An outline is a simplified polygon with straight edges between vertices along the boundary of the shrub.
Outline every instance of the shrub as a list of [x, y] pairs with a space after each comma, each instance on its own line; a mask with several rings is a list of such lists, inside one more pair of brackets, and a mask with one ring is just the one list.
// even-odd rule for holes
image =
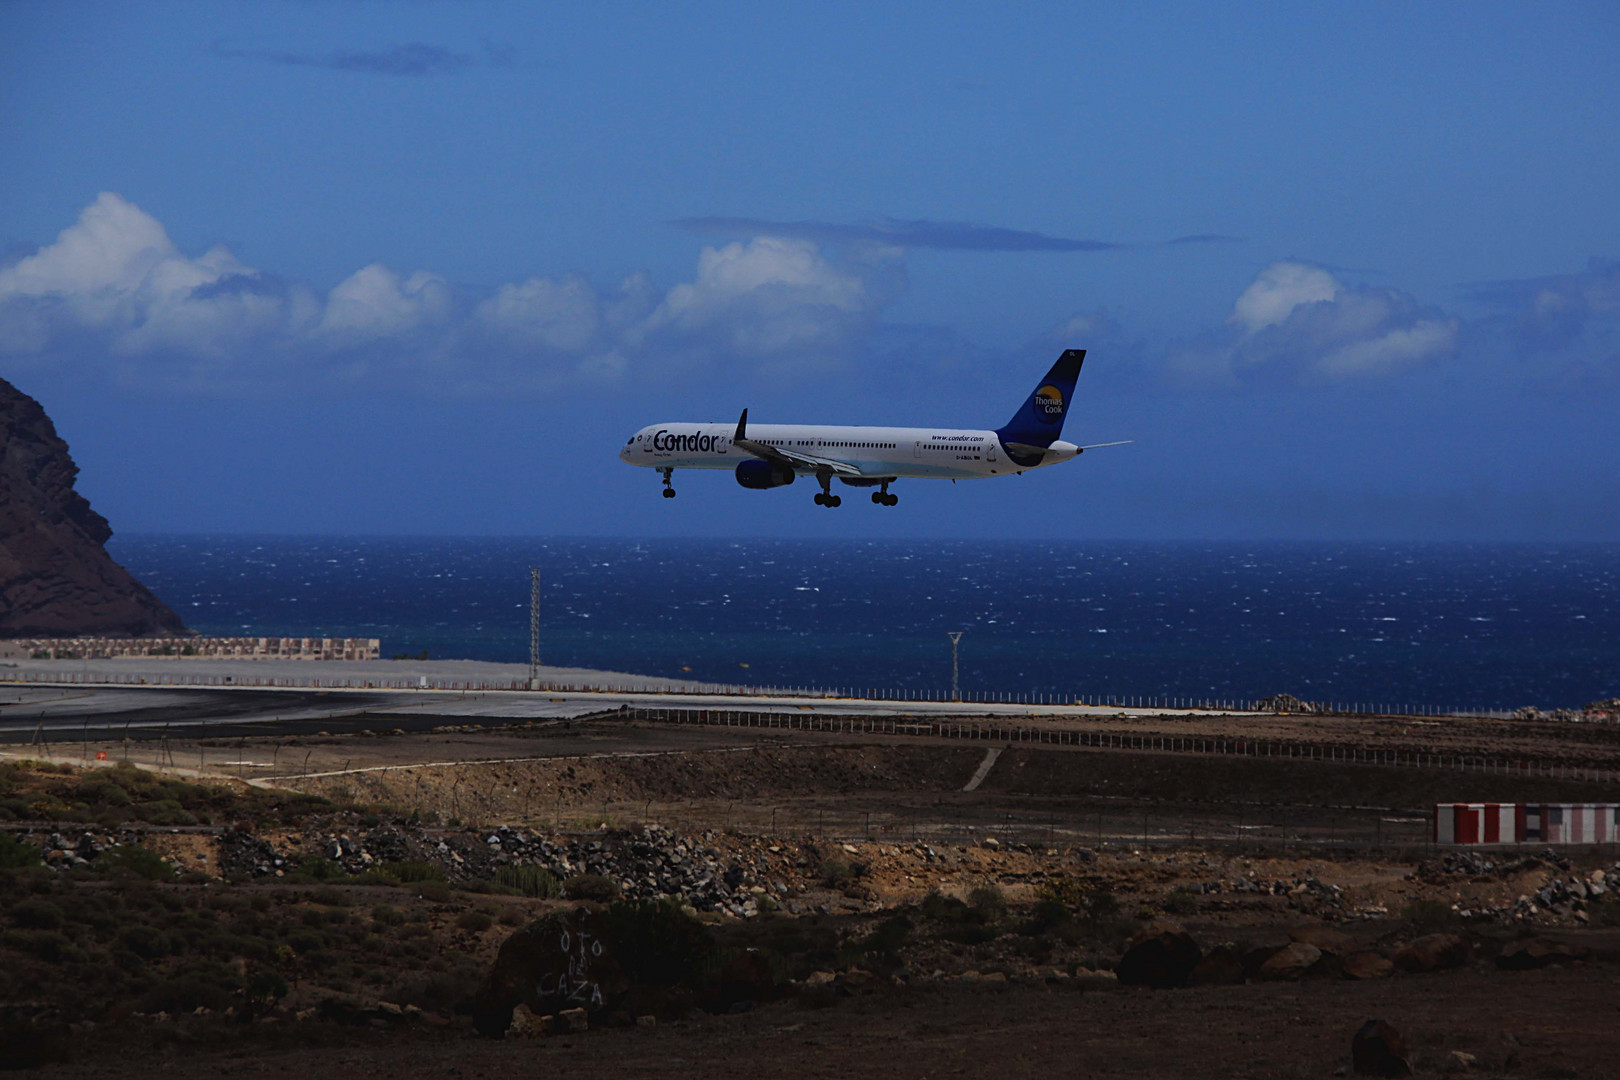
[[135, 809], [135, 816], [149, 823], [163, 826], [190, 825], [197, 823], [197, 818], [183, 807], [177, 799], [166, 798], [139, 805]]
[[426, 861], [410, 860], [403, 860], [386, 864], [383, 870], [402, 884], [413, 884], [423, 882], [443, 882], [447, 879], [444, 871], [437, 865]]
[[124, 845], [100, 854], [95, 861], [95, 867], [108, 871], [122, 869], [147, 880], [171, 880], [174, 876], [174, 868], [154, 851], [139, 845]]
[[96, 777], [79, 784], [75, 796], [92, 806], [115, 807], [121, 808], [130, 806], [132, 801], [130, 793], [118, 784], [104, 777]]
[[1198, 909], [1198, 902], [1196, 894], [1184, 886], [1176, 886], [1166, 897], [1162, 906], [1166, 913], [1179, 916], [1188, 916], [1196, 913]]
[[434, 903], [444, 903], [449, 901], [453, 894], [448, 884], [442, 881], [425, 881], [416, 886], [416, 891], [420, 897]]
[[325, 881], [342, 877], [344, 873], [342, 867], [334, 861], [318, 856], [312, 856], [299, 859], [294, 875], [308, 880]]
[[157, 984], [140, 999], [140, 1011], [151, 1013], [158, 1012], [179, 1013], [190, 1012], [200, 1007], [219, 1010], [229, 1005], [232, 993], [236, 988], [228, 977], [217, 974], [210, 978], [198, 973], [187, 973]]
[[609, 878], [599, 874], [588, 873], [571, 876], [564, 885], [564, 895], [570, 900], [591, 901], [602, 903], [610, 903], [619, 898], [620, 892], [619, 886]]
[[246, 995], [250, 1003], [261, 1008], [273, 1007], [277, 1001], [286, 996], [288, 992], [288, 985], [280, 975], [273, 972], [263, 971], [256, 974], [250, 979], [246, 988]]
[[153, 927], [146, 925], [138, 924], [125, 929], [119, 939], [125, 948], [143, 960], [151, 960], [167, 954], [170, 950], [170, 941], [165, 934]]
[[496, 875], [496, 882], [513, 890], [520, 895], [531, 898], [554, 899], [561, 895], [561, 884], [556, 876], [545, 868], [536, 866], [518, 866], [508, 865], [500, 868]]
[[903, 915], [897, 915], [880, 923], [872, 932], [858, 943], [857, 952], [860, 959], [872, 968], [887, 973], [897, 967], [900, 950], [910, 939], [913, 923]]
[[40, 849], [34, 845], [17, 839], [9, 834], [0, 834], [0, 869], [15, 869], [41, 865], [42, 861]]
[[38, 897], [23, 900], [12, 906], [9, 913], [13, 922], [20, 927], [31, 929], [52, 930], [60, 928], [65, 920], [64, 914], [60, 907], [48, 900]]
[[1099, 919], [1109, 919], [1119, 914], [1120, 904], [1116, 896], [1112, 892], [1102, 889], [1089, 890], [1085, 895], [1082, 906], [1089, 916]]
[[480, 933], [488, 929], [493, 923], [492, 917], [484, 912], [476, 911], [468, 911], [459, 916], [456, 924], [463, 930]]
[[819, 877], [823, 884], [832, 888], [840, 887], [850, 882], [857, 876], [853, 867], [847, 860], [836, 856], [827, 858], [819, 866]]
[[396, 927], [404, 924], [406, 920], [405, 915], [391, 905], [387, 904], [377, 904], [371, 911], [371, 916], [374, 922], [380, 926]]
[[992, 920], [998, 918], [1005, 912], [1006, 904], [1005, 893], [996, 883], [986, 883], [972, 889], [968, 895], [968, 905], [986, 918]]
[[1435, 900], [1416, 900], [1406, 905], [1401, 912], [1401, 917], [1405, 920], [1417, 931], [1432, 932], [1453, 929], [1461, 923], [1461, 916], [1457, 911], [1443, 901]]
[[1071, 911], [1067, 905], [1052, 899], [1042, 899], [1037, 902], [1031, 913], [1031, 921], [1037, 932], [1063, 925], [1071, 919]]
[[1087, 891], [1083, 882], [1064, 875], [1053, 875], [1036, 887], [1036, 895], [1039, 900], [1048, 900], [1059, 903], [1072, 910], [1084, 907]]
[[715, 941], [707, 928], [676, 904], [666, 900], [622, 900], [610, 904], [603, 913], [606, 938], [614, 943], [614, 956], [632, 982], [666, 986], [684, 985], [697, 988], [711, 979], [719, 967], [719, 954]]
[[85, 960], [85, 955], [62, 933], [55, 930], [42, 930], [28, 934], [21, 943], [24, 948], [50, 963]]
[[955, 915], [965, 907], [960, 900], [946, 895], [936, 886], [931, 886], [928, 892], [919, 904], [919, 910], [924, 916], [937, 919]]

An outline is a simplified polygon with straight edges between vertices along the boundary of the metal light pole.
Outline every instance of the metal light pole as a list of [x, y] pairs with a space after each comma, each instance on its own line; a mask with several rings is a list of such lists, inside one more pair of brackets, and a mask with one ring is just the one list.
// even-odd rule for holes
[[959, 681], [958, 648], [963, 632], [957, 632], [947, 632], [947, 636], [950, 638], [952, 647], [952, 678], [951, 683], [952, 701], [960, 702]]
[[529, 689], [533, 690], [538, 689], [539, 681], [538, 675], [539, 663], [539, 626], [540, 572], [538, 567], [530, 567], [530, 640]]

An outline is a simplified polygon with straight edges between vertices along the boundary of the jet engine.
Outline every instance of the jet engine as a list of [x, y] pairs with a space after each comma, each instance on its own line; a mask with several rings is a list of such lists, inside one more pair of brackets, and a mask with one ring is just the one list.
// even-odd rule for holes
[[754, 459], [739, 462], [735, 469], [735, 475], [738, 483], [745, 488], [759, 490], [769, 489], [790, 484], [796, 479], [794, 471], [764, 460]]

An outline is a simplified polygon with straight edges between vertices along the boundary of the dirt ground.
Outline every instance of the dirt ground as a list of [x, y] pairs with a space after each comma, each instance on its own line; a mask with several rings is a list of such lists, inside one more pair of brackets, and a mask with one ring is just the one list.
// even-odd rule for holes
[[[594, 721], [167, 746], [227, 787], [196, 790], [125, 777], [139, 807], [171, 806], [184, 815], [109, 824], [107, 806], [75, 794], [105, 790], [94, 770], [15, 774], [6, 832], [45, 846], [95, 827], [154, 853], [180, 874], [142, 878], [33, 870], [2, 871], [9, 922], [0, 927], [0, 1015], [60, 1015], [72, 1031], [73, 1052], [38, 1071], [49, 1077], [290, 1073], [324, 1076], [491, 1076], [544, 1068], [569, 1075], [1330, 1077], [1349, 1064], [1350, 1037], [1366, 1019], [1386, 1018], [1405, 1034], [1418, 1075], [1620, 1077], [1620, 905], [1600, 886], [1617, 871], [1617, 851], [1490, 850], [1461, 859], [1428, 843], [1434, 801], [1613, 801], [1613, 786], [1565, 779], [1327, 762]], [[678, 1020], [494, 1042], [477, 1037], [461, 1005], [512, 929], [572, 903], [493, 888], [492, 831], [506, 825], [529, 845], [677, 844], [737, 877], [730, 896], [696, 915], [733, 946], [782, 949], [788, 990], [735, 1016], [692, 1011]], [[1205, 949], [1270, 954], [1297, 932], [1335, 931], [1355, 949], [1388, 957], [1427, 933], [1456, 933], [1472, 943], [1468, 960], [1453, 967], [1354, 980], [1315, 968], [1310, 977], [1162, 990], [1120, 985], [1113, 973], [1135, 933], [1169, 915]], [[1441, 745], [1610, 763], [1615, 731], [1571, 724], [1545, 737], [1490, 722], [1433, 732], [1372, 719], [1273, 718], [1259, 724], [1351, 746]], [[274, 1005], [249, 1009], [228, 995], [197, 1014], [178, 977], [190, 935], [213, 951], [196, 962], [224, 988], [263, 972], [288, 982]], [[286, 857], [286, 871], [248, 877], [225, 868], [221, 832], [231, 825]], [[1537, 970], [1499, 970], [1497, 954], [1529, 939], [1565, 942], [1584, 958]], [[362, 846], [381, 829], [408, 836], [416, 862], [327, 858], [340, 839]], [[145, 920], [169, 945], [143, 950], [116, 919]], [[1212, 732], [1235, 721], [1204, 717], [1140, 723]], [[122, 994], [133, 1003], [85, 1011], [85, 999]], [[93, 983], [99, 949], [123, 972]], [[385, 873], [428, 859], [436, 878]], [[837, 995], [805, 992], [824, 974]], [[319, 798], [294, 806], [285, 791]]]
[[[1406, 1035], [1418, 1076], [1447, 1073], [1452, 1050], [1475, 1055], [1470, 1075], [1544, 1078], [1620, 1076], [1620, 1025], [1616, 1025], [1614, 968], [1580, 967], [1503, 975], [1470, 970], [1381, 982], [1276, 983], [1171, 991], [966, 982], [878, 992], [817, 1010], [780, 1002], [737, 1016], [702, 1016], [649, 1029], [624, 1028], [536, 1040], [489, 1042], [455, 1034], [398, 1036], [359, 1029], [311, 1048], [284, 1034], [248, 1031], [203, 1043], [181, 1039], [144, 1057], [142, 1066], [175, 1080], [224, 1075], [300, 1075], [310, 1077], [497, 1077], [540, 1073], [583, 1078], [652, 1075], [927, 1079], [950, 1076], [1328, 1078], [1349, 1067], [1351, 1034], [1367, 1018], [1389, 1018]], [[49, 1076], [97, 1078], [130, 1076], [129, 1062], [105, 1059], [51, 1070]]]

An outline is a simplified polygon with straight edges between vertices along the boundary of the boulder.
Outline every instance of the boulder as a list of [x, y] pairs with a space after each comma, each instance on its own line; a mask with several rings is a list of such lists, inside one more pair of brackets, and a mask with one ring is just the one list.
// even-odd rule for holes
[[1269, 960], [1287, 945], [1283, 944], [1268, 944], [1251, 946], [1242, 952], [1241, 959], [1248, 977], [1252, 979], [1259, 979], [1262, 968]]
[[1455, 1074], [1469, 1071], [1474, 1068], [1478, 1060], [1476, 1055], [1460, 1050], [1452, 1050], [1443, 1065], [1443, 1070], [1447, 1073]]
[[1435, 933], [1418, 938], [1404, 945], [1394, 954], [1394, 964], [1407, 972], [1427, 972], [1459, 967], [1467, 963], [1471, 954], [1471, 943], [1460, 935], [1448, 933]]
[[1503, 970], [1517, 971], [1538, 969], [1554, 964], [1567, 963], [1585, 959], [1590, 954], [1587, 948], [1540, 938], [1533, 938], [1509, 943], [1496, 958], [1496, 966]]
[[717, 1012], [734, 1012], [757, 1003], [773, 1000], [777, 995], [778, 984], [767, 957], [759, 950], [749, 949], [734, 956], [723, 967], [720, 974], [719, 998]]
[[1296, 941], [1283, 948], [1273, 955], [1261, 968], [1261, 977], [1270, 980], [1296, 981], [1318, 964], [1323, 955], [1322, 951], [1313, 945]]
[[1193, 986], [1232, 985], [1242, 984], [1249, 977], [1240, 950], [1233, 943], [1225, 943], [1210, 950], [1190, 974], [1188, 984]]
[[1394, 965], [1391, 960], [1371, 949], [1354, 952], [1343, 958], [1341, 972], [1345, 978], [1356, 980], [1367, 980], [1387, 977], [1393, 973]]
[[537, 1015], [531, 1011], [527, 1005], [520, 1004], [514, 1008], [512, 1019], [505, 1033], [507, 1038], [533, 1038], [551, 1034], [554, 1022], [550, 1015]]
[[490, 971], [474, 999], [473, 1016], [476, 1029], [487, 1037], [502, 1038], [511, 1026], [517, 1005], [525, 1005], [533, 1015], [561, 1016], [565, 1010], [602, 1011], [622, 999], [630, 984], [613, 955], [611, 942], [606, 939], [601, 915], [583, 907], [575, 911], [550, 915], [513, 933], [502, 945]]
[[589, 1029], [589, 1017], [586, 1009], [582, 1007], [577, 1007], [562, 1010], [556, 1014], [557, 1031], [563, 1034], [581, 1034]]
[[1407, 1057], [1406, 1043], [1400, 1033], [1384, 1020], [1368, 1020], [1355, 1034], [1352, 1041], [1352, 1062], [1355, 1073], [1361, 1075], [1395, 1078], [1412, 1076], [1412, 1069]]
[[1172, 988], [1186, 985], [1191, 974], [1203, 958], [1202, 950], [1180, 925], [1168, 920], [1154, 920], [1138, 933], [1115, 968], [1119, 982], [1126, 985]]
[[1289, 936], [1292, 941], [1311, 945], [1324, 954], [1340, 957], [1347, 956], [1356, 951], [1358, 947], [1353, 937], [1344, 931], [1318, 924], [1311, 924], [1295, 928], [1289, 931]]

